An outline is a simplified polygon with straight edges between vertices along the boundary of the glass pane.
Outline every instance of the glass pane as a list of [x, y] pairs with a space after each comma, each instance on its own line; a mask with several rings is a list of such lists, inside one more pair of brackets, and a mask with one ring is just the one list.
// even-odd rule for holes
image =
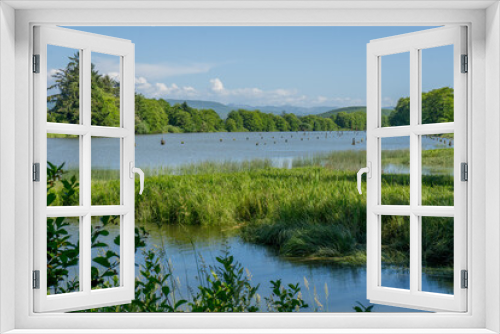
[[121, 77], [120, 64], [120, 57], [116, 56], [92, 52], [91, 102], [91, 124], [100, 126], [120, 127], [120, 81]]
[[409, 135], [403, 137], [381, 138], [381, 205], [410, 205], [410, 141]]
[[439, 206], [454, 206], [454, 134], [438, 134], [421, 136], [422, 146], [422, 205]]
[[422, 217], [422, 291], [449, 294], [453, 294], [454, 262], [454, 219], [447, 217]]
[[80, 219], [76, 217], [69, 218], [61, 217], [55, 218], [47, 218], [47, 288], [48, 294], [59, 294], [79, 291], [79, 223]]
[[92, 254], [91, 282], [92, 289], [102, 289], [116, 287], [120, 286], [120, 216], [101, 216], [103, 217], [94, 216], [91, 220], [92, 230], [91, 228]]
[[80, 205], [79, 192], [79, 136], [73, 135], [47, 134], [47, 206], [75, 206]]
[[79, 54], [79, 50], [59, 46], [47, 45], [47, 121], [50, 122], [62, 123], [79, 124], [79, 108], [80, 92], [79, 87], [80, 83]]
[[381, 115], [382, 119], [381, 124], [383, 127], [392, 126], [402, 126], [410, 124], [410, 56], [408, 52], [398, 54], [382, 56], [381, 59]]
[[381, 234], [382, 232], [381, 241], [382, 268], [381, 283], [382, 287], [388, 287], [406, 289], [410, 289], [410, 274], [409, 270], [410, 262], [410, 220], [408, 216], [381, 216]]
[[454, 76], [453, 67], [454, 63], [453, 54], [453, 45], [445, 46], [421, 50], [422, 81], [422, 124], [453, 122], [454, 116]]
[[93, 137], [91, 143], [92, 151], [91, 156], [92, 164], [91, 175], [92, 183], [91, 188], [92, 196], [91, 205], [120, 205], [121, 201], [120, 190], [120, 138], [109, 138]]

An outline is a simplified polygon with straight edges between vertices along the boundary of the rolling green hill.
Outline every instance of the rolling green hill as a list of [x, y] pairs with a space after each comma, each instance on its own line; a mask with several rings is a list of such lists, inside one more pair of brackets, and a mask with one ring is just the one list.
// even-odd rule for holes
[[[328, 118], [341, 112], [350, 113], [358, 112], [360, 111], [366, 113], [366, 106], [353, 106], [349, 107], [346, 107], [335, 109], [319, 114], [316, 115], [320, 117]], [[382, 108], [382, 115], [389, 116], [389, 115], [392, 111], [392, 109], [386, 108]]]

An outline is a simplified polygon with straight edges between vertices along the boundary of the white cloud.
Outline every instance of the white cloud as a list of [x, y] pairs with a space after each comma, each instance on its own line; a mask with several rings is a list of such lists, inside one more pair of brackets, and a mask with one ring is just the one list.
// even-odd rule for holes
[[120, 81], [120, 73], [118, 72], [108, 72], [107, 75], [112, 79], [118, 81]]
[[212, 92], [217, 93], [224, 93], [224, 87], [220, 79], [219, 78], [215, 78], [210, 80], [210, 88]]
[[[58, 69], [48, 69], [47, 72], [47, 86], [49, 87], [55, 84], [56, 83], [55, 79], [56, 80], [53, 76], [60, 72], [60, 70]], [[50, 90], [49, 94], [54, 94], [60, 91], [58, 89], [56, 90], [52, 89], [54, 90]]]
[[196, 97], [198, 93], [196, 89], [190, 86], [186, 86], [180, 87], [177, 84], [173, 83], [169, 85], [159, 82], [152, 84], [144, 77], [136, 77], [136, 88], [137, 92], [141, 93], [148, 97], [163, 98], [179, 98]]
[[136, 85], [136, 89], [140, 91], [145, 91], [151, 88], [151, 84], [148, 82], [146, 78], [142, 77], [136, 77], [135, 83]]
[[320, 95], [316, 96], [309, 96], [301, 93], [294, 89], [284, 89], [282, 88], [267, 90], [255, 87], [245, 88], [227, 88], [219, 77], [210, 80], [207, 89], [203, 90], [198, 90], [191, 86], [180, 86], [175, 83], [154, 82], [154, 83], [149, 82], [145, 77], [140, 76], [136, 78], [136, 88], [138, 92], [143, 94], [148, 97], [171, 99], [195, 99], [213, 101], [229, 104], [251, 105], [256, 107], [269, 105], [278, 106], [290, 105], [307, 107], [318, 106], [342, 106], [363, 105], [365, 100], [359, 99], [352, 99], [349, 97], [328, 97]]

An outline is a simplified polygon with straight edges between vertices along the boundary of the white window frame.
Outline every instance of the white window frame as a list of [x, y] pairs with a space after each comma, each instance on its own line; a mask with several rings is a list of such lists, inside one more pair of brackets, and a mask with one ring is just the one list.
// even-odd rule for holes
[[[467, 163], [467, 132], [466, 128], [467, 94], [467, 73], [462, 73], [461, 68], [462, 55], [467, 55], [466, 26], [451, 26], [431, 29], [369, 41], [367, 48], [367, 160], [371, 176], [367, 180], [367, 297], [372, 303], [406, 307], [427, 310], [464, 312], [467, 308], [467, 290], [461, 287], [461, 270], [467, 270], [467, 223], [467, 182], [461, 180], [461, 163]], [[454, 263], [453, 294], [434, 293], [422, 291], [422, 219], [426, 217], [452, 217], [454, 222]], [[422, 50], [451, 45], [453, 49], [452, 61], [454, 89], [454, 122], [447, 123], [421, 124], [422, 90]], [[421, 165], [422, 148], [420, 136], [441, 134], [454, 133], [454, 206], [422, 206]], [[382, 266], [382, 219], [384, 215], [404, 216], [409, 218], [410, 239], [409, 250], [410, 259], [409, 270], [410, 284], [409, 289], [400, 289], [384, 287], [381, 280]], [[404, 53], [409, 54], [409, 58], [410, 100], [410, 124], [404, 126], [382, 127], [382, 109], [381, 96], [383, 65], [384, 56]], [[382, 141], [386, 138], [409, 137], [410, 171], [410, 200], [408, 205], [387, 205], [381, 203], [382, 183], [382, 154]]]
[[[498, 174], [500, 138], [498, 134], [500, 100], [497, 93], [500, 89], [500, 15], [497, 2], [449, 1], [420, 2], [414, 1], [400, 1], [396, 4], [382, 1], [362, 2], [281, 2], [222, 4], [214, 1], [181, 4], [176, 2], [158, 4], [145, 1], [143, 5], [135, 3], [135, 9], [120, 9], [120, 5], [130, 6], [129, 2], [84, 2], [74, 5], [67, 2], [26, 2], [9, 1], [1, 4], [0, 24], [9, 28], [0, 32], [1, 53], [0, 66], [10, 76], [0, 78], [2, 98], [0, 117], [15, 126], [15, 148], [0, 131], [0, 180], [15, 187], [15, 212], [4, 211], [9, 202], [5, 199], [9, 194], [2, 185], [0, 202], [2, 218], [0, 229], [9, 233], [0, 236], [2, 244], [0, 262], [2, 267], [0, 316], [5, 320], [1, 330], [16, 329], [12, 333], [42, 333], [41, 329], [50, 329], [51, 333], [77, 333], [76, 328], [87, 329], [89, 333], [123, 332], [132, 333], [153, 329], [166, 333], [185, 332], [175, 328], [189, 328], [198, 333], [210, 328], [217, 333], [238, 332], [233, 328], [254, 328], [256, 332], [332, 332], [346, 332], [340, 329], [351, 328], [350, 333], [395, 333], [414, 332], [417, 327], [421, 333], [491, 333], [500, 331], [498, 316], [500, 309], [499, 285], [500, 262], [498, 258], [500, 239], [499, 221], [500, 178]], [[244, 314], [33, 314], [31, 282], [32, 260], [31, 256], [33, 204], [29, 199], [32, 193], [32, 184], [30, 180], [32, 148], [32, 114], [30, 60], [32, 40], [32, 27], [36, 24], [83, 25], [313, 25], [423, 25], [464, 24], [469, 27], [469, 55], [470, 59], [468, 128], [470, 161], [469, 206], [469, 233], [471, 240], [468, 245], [470, 278], [468, 293], [468, 313], [402, 314]], [[15, 96], [5, 97], [5, 92], [14, 92], [8, 85], [15, 79]], [[5, 107], [15, 107], [15, 115], [6, 114]], [[14, 167], [4, 164], [4, 159], [15, 159]], [[15, 227], [5, 220], [9, 217], [15, 217]], [[5, 173], [15, 171], [15, 182], [8, 180], [13, 177]], [[26, 8], [14, 12], [8, 5]], [[11, 30], [15, 30], [15, 45], [12, 39]], [[15, 65], [15, 76], [9, 67]], [[15, 62], [11, 59], [15, 46]], [[281, 330], [292, 327], [297, 330]], [[7, 126], [0, 123], [1, 130]]]

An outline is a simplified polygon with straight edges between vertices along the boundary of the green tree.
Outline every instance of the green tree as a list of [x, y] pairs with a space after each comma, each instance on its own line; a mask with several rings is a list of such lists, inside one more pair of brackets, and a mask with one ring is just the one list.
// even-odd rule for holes
[[275, 121], [276, 127], [278, 131], [290, 131], [290, 127], [289, 123], [282, 117], [280, 116], [275, 116]]
[[179, 127], [185, 131], [186, 132], [193, 132], [194, 130], [194, 123], [193, 123], [191, 115], [187, 112], [181, 109], [177, 109], [173, 114], [171, 124], [175, 126]]
[[409, 96], [404, 98], [399, 99], [395, 108], [391, 113], [389, 116], [389, 122], [391, 126], [395, 126], [408, 125], [410, 124], [409, 118], [410, 116], [410, 100]]
[[290, 131], [299, 131], [300, 121], [298, 118], [295, 114], [284, 114], [283, 117], [289, 125]]
[[230, 119], [234, 120], [236, 124], [238, 131], [243, 131], [244, 127], [243, 122], [243, 118], [240, 113], [239, 111], [234, 111], [233, 109], [228, 115], [226, 121]]
[[236, 123], [234, 119], [227, 119], [226, 122], [226, 130], [229, 132], [237, 132], [238, 130], [237, 124]]
[[454, 118], [454, 92], [453, 88], [448, 87], [438, 88], [422, 94], [422, 120], [423, 124], [449, 122], [453, 122]]
[[48, 110], [48, 121], [60, 123], [68, 123], [75, 124], [79, 123], [79, 54], [77, 53], [72, 57], [68, 57], [69, 61], [64, 69], [59, 69], [56, 73], [52, 75], [56, 83], [48, 87], [48, 91], [54, 90], [58, 91], [47, 97], [48, 106], [52, 105]]

